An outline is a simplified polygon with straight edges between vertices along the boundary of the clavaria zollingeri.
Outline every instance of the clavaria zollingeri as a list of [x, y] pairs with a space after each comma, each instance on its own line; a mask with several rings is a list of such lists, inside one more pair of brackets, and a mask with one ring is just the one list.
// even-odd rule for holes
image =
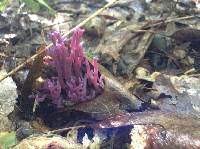
[[56, 72], [55, 75], [46, 78], [42, 84], [37, 88], [37, 93], [35, 97], [37, 102], [42, 102], [46, 99], [50, 99], [52, 103], [58, 106], [58, 107], [62, 106], [63, 100], [69, 100], [75, 103], [81, 102], [92, 99], [103, 92], [104, 86], [104, 80], [98, 69], [98, 65], [96, 57], [93, 59], [92, 63], [89, 62], [84, 54], [83, 49], [81, 42], [81, 38], [84, 32], [81, 28], [76, 28], [73, 33], [72, 39], [63, 38], [59, 32], [55, 31], [50, 34], [50, 38], [54, 45], [47, 49], [46, 50], [47, 55], [44, 58], [44, 64], [52, 68]]

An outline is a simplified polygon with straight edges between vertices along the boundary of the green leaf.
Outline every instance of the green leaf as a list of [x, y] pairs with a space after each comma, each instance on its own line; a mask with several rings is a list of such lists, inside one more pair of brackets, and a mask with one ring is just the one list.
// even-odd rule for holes
[[51, 13], [55, 14], [55, 10], [54, 10], [43, 0], [36, 0], [38, 3], [47, 8], [48, 8]]
[[35, 2], [37, 1], [31, 0], [22, 0], [22, 2], [24, 2], [26, 6], [30, 9], [31, 9], [31, 11], [35, 13], [39, 11], [40, 10], [40, 6], [39, 3]]
[[10, 2], [10, 0], [0, 0], [0, 10], [1, 12], [4, 11], [7, 6]]
[[0, 132], [0, 148], [5, 149], [9, 149], [14, 145], [16, 144], [16, 133], [14, 132]]

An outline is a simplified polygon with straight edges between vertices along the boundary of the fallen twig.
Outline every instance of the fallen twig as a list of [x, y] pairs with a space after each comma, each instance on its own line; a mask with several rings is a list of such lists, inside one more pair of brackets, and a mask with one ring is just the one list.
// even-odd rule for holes
[[157, 32], [153, 30], [141, 30], [143, 29], [136, 30], [138, 29], [135, 30], [131, 29], [132, 32], [144, 33], [147, 32], [154, 34], [157, 34], [164, 37], [169, 38], [173, 38], [167, 35], [162, 34], [162, 33]]
[[68, 127], [54, 130], [46, 132], [49, 134], [58, 133], [69, 130], [74, 129], [82, 128], [87, 127], [92, 125], [80, 125], [78, 126]]
[[196, 72], [195, 68], [192, 68], [190, 69], [185, 72], [184, 71], [184, 75], [189, 75], [187, 74], [195, 73]]
[[200, 16], [196, 16], [192, 15], [194, 16], [186, 16], [182, 17], [172, 18], [167, 19], [167, 18], [163, 20], [159, 20], [158, 22], [154, 23], [153, 22], [150, 26], [149, 24], [149, 27], [154, 27], [162, 24], [166, 24], [172, 22], [184, 20], [195, 18]]
[[[65, 37], [72, 33], [75, 28], [77, 28], [81, 27], [91, 20], [92, 19], [102, 12], [106, 9], [108, 8], [118, 1], [120, 0], [114, 0], [110, 2], [105, 5], [101, 8], [99, 9], [90, 16], [84, 20], [80, 23], [65, 34], [62, 36]], [[34, 61], [35, 57], [36, 58], [46, 50], [41, 50], [41, 51], [37, 53], [29, 58], [23, 63], [18, 66], [11, 71], [5, 75], [4, 76], [0, 76], [0, 82], [9, 76], [13, 75], [14, 74], [22, 68], [27, 64], [33, 61]], [[45, 48], [48, 48], [52, 46], [52, 44], [50, 44]]]

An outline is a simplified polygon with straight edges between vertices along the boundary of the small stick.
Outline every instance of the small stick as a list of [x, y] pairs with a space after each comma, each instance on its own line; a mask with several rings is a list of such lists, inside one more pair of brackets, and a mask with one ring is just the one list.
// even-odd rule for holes
[[199, 16], [193, 16], [195, 15], [191, 16], [187, 16], [174, 18], [170, 18], [165, 20], [160, 20], [159, 22], [155, 23], [154, 23], [148, 27], [152, 27], [160, 25], [164, 23], [166, 23], [164, 24], [176, 21], [186, 20], [198, 17]]
[[[106, 9], [108, 8], [118, 1], [120, 0], [114, 0], [108, 3], [103, 7], [99, 9], [87, 18], [80, 23], [65, 34], [62, 36], [65, 37], [72, 33], [76, 27], [77, 28], [82, 27], [84, 25], [92, 19], [98, 15]], [[34, 61], [35, 57], [36, 58], [46, 50], [41, 50], [41, 51], [37, 53], [29, 58], [23, 63], [18, 66], [11, 71], [5, 75], [4, 76], [0, 76], [0, 82], [9, 76], [13, 75], [14, 74], [22, 68], [27, 64], [33, 61]], [[48, 48], [52, 46], [54, 44], [50, 44], [45, 48]]]
[[141, 30], [135, 30], [131, 29], [132, 32], [136, 32], [141, 33], [139, 32], [143, 33], [148, 32], [153, 34], [157, 34], [164, 37], [168, 38], [172, 38], [172, 37], [165, 35], [161, 33], [157, 32], [153, 30], [145, 30], [139, 29]]
[[192, 68], [188, 70], [184, 73], [184, 75], [188, 75], [188, 74], [196, 72], [195, 68]]
[[57, 133], [69, 130], [74, 129], [82, 128], [87, 127], [92, 125], [86, 125], [88, 126], [84, 125], [78, 125], [80, 126], [75, 126], [71, 127], [63, 128], [50, 131], [46, 132], [49, 134]]

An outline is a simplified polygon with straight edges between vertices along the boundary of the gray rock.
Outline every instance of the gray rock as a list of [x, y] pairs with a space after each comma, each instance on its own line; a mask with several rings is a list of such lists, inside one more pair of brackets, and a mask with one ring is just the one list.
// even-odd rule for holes
[[[17, 91], [17, 87], [15, 83], [12, 79], [13, 78], [9, 77], [5, 79], [1, 82], [0, 83], [0, 113], [4, 115], [8, 115], [9, 113], [13, 111], [16, 99], [18, 96]], [[0, 71], [0, 76], [6, 74], [6, 72], [4, 69]]]

